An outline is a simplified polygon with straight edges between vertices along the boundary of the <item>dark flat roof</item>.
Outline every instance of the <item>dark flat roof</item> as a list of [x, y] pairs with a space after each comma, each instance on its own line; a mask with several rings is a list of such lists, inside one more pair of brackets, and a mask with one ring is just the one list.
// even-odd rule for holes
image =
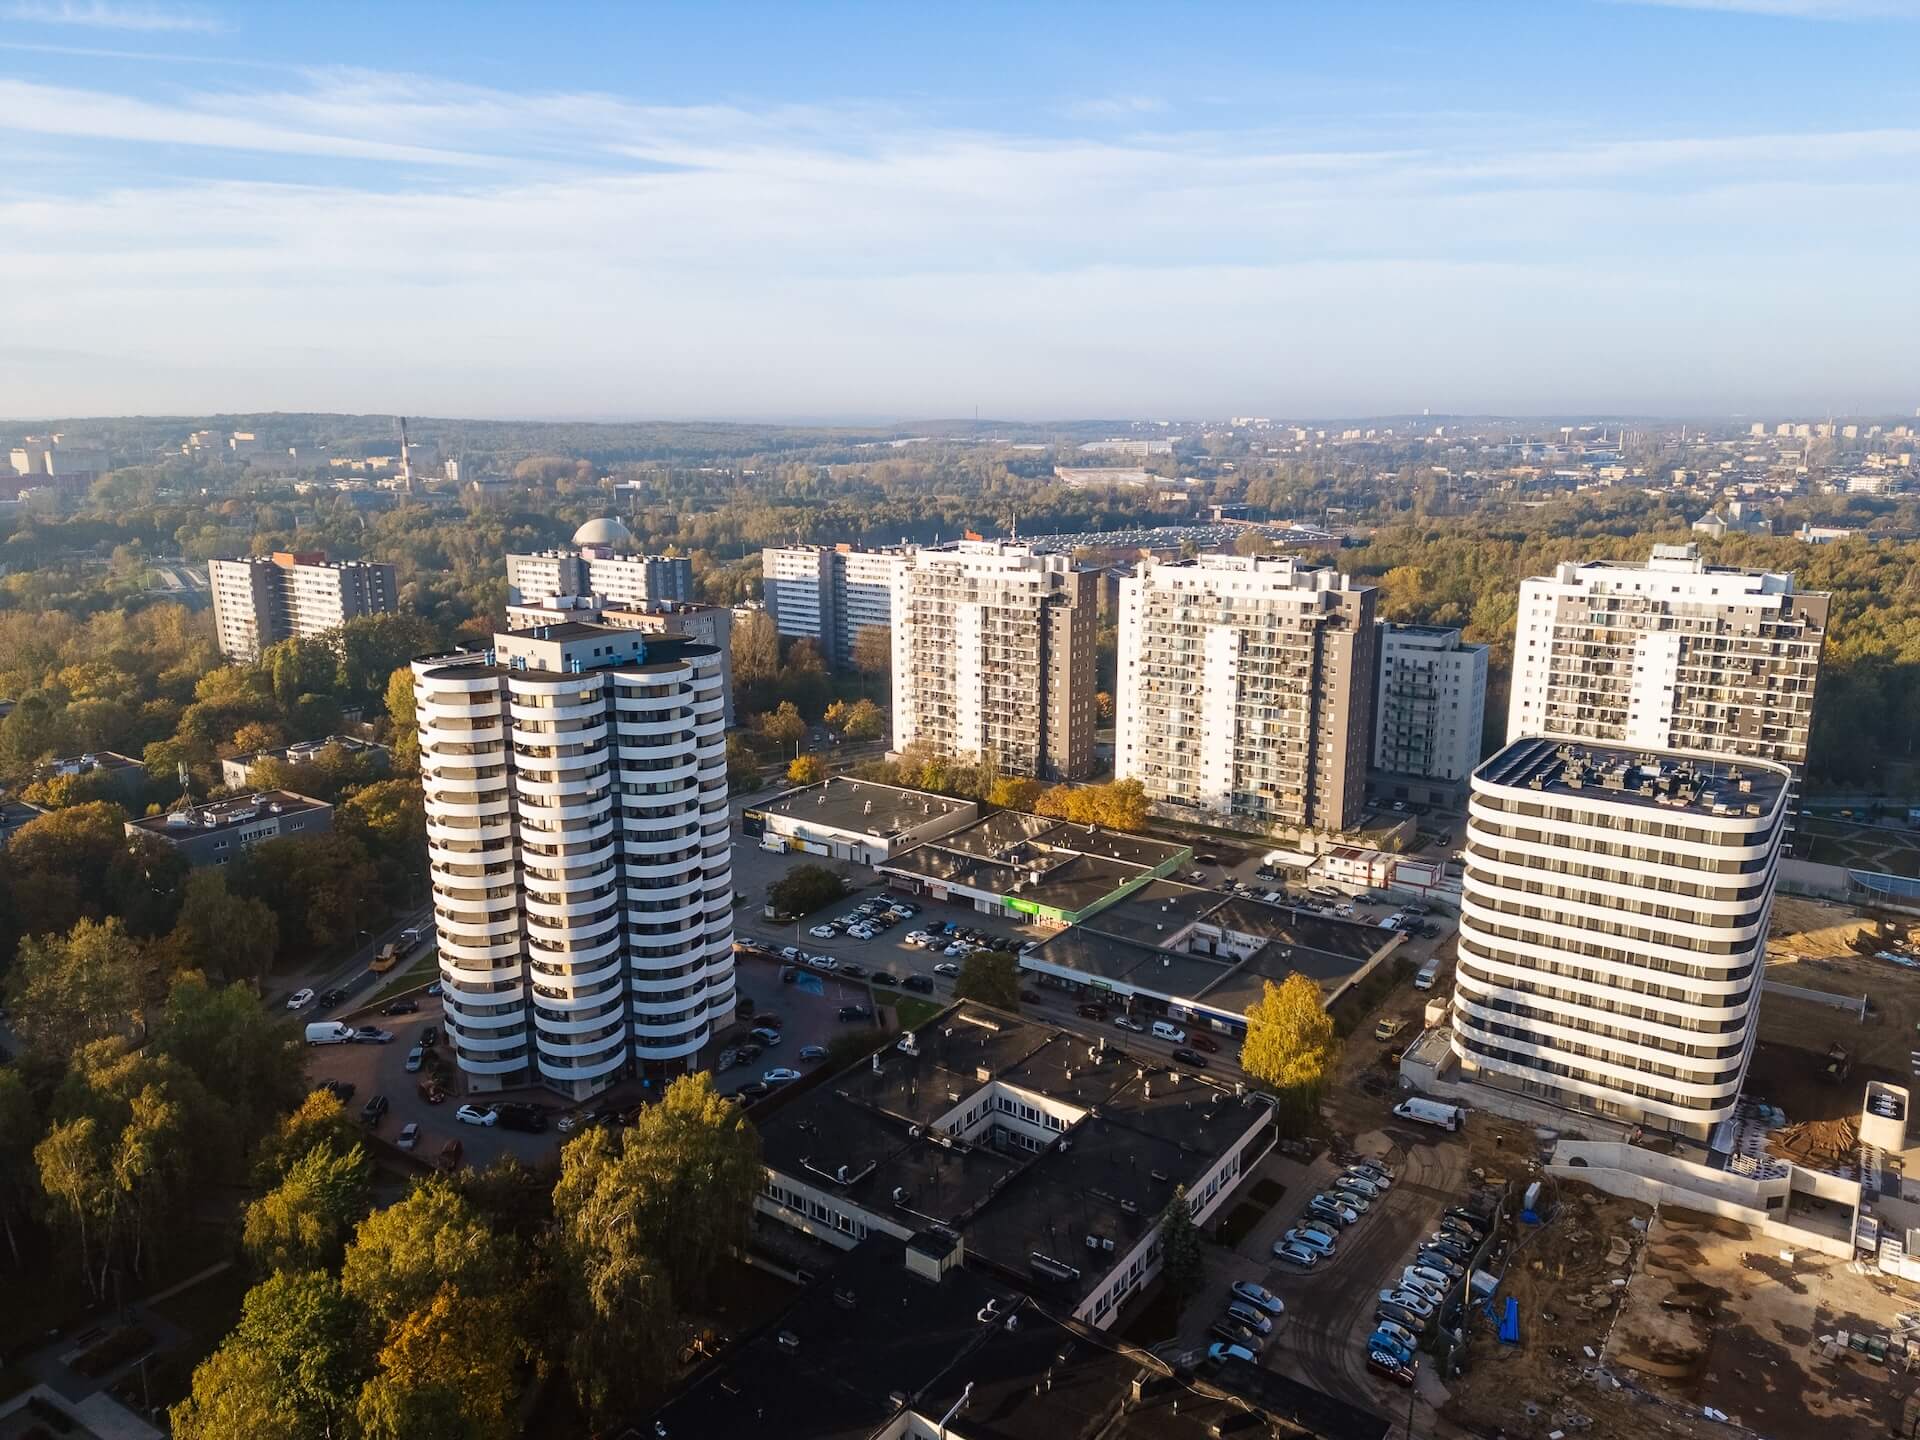
[[1620, 805], [1679, 814], [1730, 816], [1742, 814], [1748, 804], [1758, 804], [1760, 816], [1772, 814], [1783, 801], [1792, 779], [1786, 769], [1768, 762], [1539, 737], [1512, 742], [1481, 765], [1473, 774], [1481, 782], [1565, 797], [1576, 796]]
[[128, 826], [170, 839], [186, 839], [195, 835], [213, 833], [253, 822], [266, 814], [295, 815], [332, 809], [322, 802], [287, 791], [270, 791], [179, 807], [170, 813], [136, 818], [127, 822]]
[[1074, 915], [1088, 910], [1141, 876], [1190, 852], [1190, 847], [1015, 811], [1001, 811], [959, 831], [903, 852], [882, 868], [915, 878], [969, 887]]
[[754, 809], [768, 815], [804, 820], [844, 832], [889, 837], [936, 820], [977, 810], [975, 803], [922, 791], [835, 776], [822, 783], [789, 791]]

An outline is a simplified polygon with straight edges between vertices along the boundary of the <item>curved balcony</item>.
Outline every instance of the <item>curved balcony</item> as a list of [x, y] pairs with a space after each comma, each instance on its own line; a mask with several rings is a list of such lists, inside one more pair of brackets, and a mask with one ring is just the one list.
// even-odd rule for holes
[[[532, 969], [534, 986], [549, 991], [594, 991], [611, 982], [617, 988], [623, 973], [622, 961], [615, 946], [614, 953], [596, 956], [577, 965], [553, 966], [543, 961]], [[552, 1000], [552, 996], [542, 996], [543, 1000]]]
[[[1573, 1025], [1515, 1014], [1479, 1003], [1483, 992], [1462, 982], [1455, 987], [1454, 1007], [1479, 1027], [1490, 1031], [1494, 1026], [1523, 1027], [1541, 1037], [1539, 1043], [1557, 1055], [1564, 1055], [1568, 1064], [1585, 1065], [1587, 1060], [1551, 1043], [1559, 1040], [1567, 1046], [1604, 1046], [1620, 1060], [1645, 1062], [1646, 1066], [1667, 1066], [1700, 1070], [1723, 1070], [1745, 1052], [1744, 1029], [1714, 1035], [1632, 1020], [1605, 1009], [1561, 1005], [1563, 1020], [1589, 1018], [1596, 1024], [1618, 1029], [1624, 1025], [1635, 1025], [1648, 1040], [1668, 1039], [1670, 1044], [1646, 1043], [1598, 1033]], [[1673, 1047], [1681, 1045], [1701, 1046], [1719, 1041], [1734, 1054], [1710, 1057], [1681, 1054]]]
[[575, 1081], [597, 1079], [619, 1070], [627, 1061], [627, 1050], [624, 1042], [609, 1052], [604, 1059], [590, 1064], [563, 1067], [550, 1065], [543, 1060], [537, 1060], [539, 1074], [546, 1079], [563, 1084], [570, 1084]]
[[[1597, 1007], [1654, 1004], [1677, 1015], [1711, 1022], [1740, 1015], [1755, 984], [1755, 973], [1724, 981], [1706, 981], [1633, 967], [1620, 967], [1610, 962], [1483, 936], [1463, 926], [1458, 943], [1459, 957], [1522, 996], [1539, 984], [1590, 996]], [[1645, 991], [1646, 983], [1701, 996], [1739, 997], [1726, 1006], [1695, 1003]], [[1591, 980], [1543, 971], [1530, 960], [1549, 959], [1605, 979]]]
[[530, 922], [568, 920], [591, 916], [597, 917], [610, 903], [614, 903], [614, 887], [608, 886], [601, 893], [537, 892], [530, 889], [525, 892], [524, 903]]
[[[512, 728], [512, 738], [516, 752], [524, 747], [539, 753], [541, 759], [578, 759], [594, 756], [603, 749], [608, 730], [603, 711], [599, 711], [601, 719], [577, 729], [549, 731], [529, 729], [517, 725]], [[584, 755], [549, 757], [548, 752], [575, 747], [584, 747]]]
[[[1481, 1031], [1470, 1017], [1455, 1020], [1453, 1044], [1475, 1063], [1502, 1073], [1572, 1091], [1596, 1099], [1622, 1101], [1650, 1112], [1694, 1122], [1719, 1119], [1732, 1112], [1745, 1070], [1744, 1060], [1730, 1069], [1725, 1078], [1709, 1085], [1688, 1082]], [[1553, 1072], [1488, 1053], [1497, 1050], [1538, 1057], [1574, 1073]], [[1652, 1086], [1672, 1093], [1678, 1101], [1671, 1102], [1631, 1093], [1635, 1085]]]
[[[529, 727], [542, 722], [560, 723], [575, 720], [601, 720], [605, 714], [604, 702], [597, 696], [569, 703], [546, 706], [522, 704], [517, 695], [507, 709], [508, 716], [514, 724], [516, 736], [521, 735], [523, 726]], [[572, 732], [562, 731], [543, 732], [527, 728], [524, 733], [529, 736], [550, 735], [557, 739]]]
[[483, 1061], [467, 1055], [456, 1053], [455, 1063], [465, 1073], [474, 1075], [503, 1076], [519, 1074], [527, 1069], [527, 1057], [523, 1054], [491, 1062]]
[[708, 1043], [712, 1034], [711, 1028], [703, 1024], [696, 1030], [679, 1038], [665, 1037], [657, 1039], [651, 1037], [637, 1038], [632, 1045], [635, 1055], [644, 1060], [664, 1062], [692, 1056]]
[[[517, 967], [512, 973], [488, 979], [476, 974], [443, 968], [441, 974], [443, 985], [443, 999], [451, 1005], [470, 1008], [500, 1004], [509, 1005], [518, 1004], [524, 996], [526, 988], [521, 982]], [[486, 985], [487, 989], [468, 991], [467, 985]]]
[[511, 1030], [518, 1034], [524, 1025], [526, 1014], [524, 1005], [494, 997], [495, 1002], [507, 1006], [499, 1013], [480, 1013], [480, 1006], [447, 1005], [443, 1007], [443, 1013], [451, 1027], [463, 1038], [472, 1041], [476, 1036], [484, 1038], [488, 1044], [493, 1044], [503, 1032]]
[[[509, 1049], [526, 1044], [527, 1036], [523, 1013], [509, 1017], [490, 1017], [507, 1021], [499, 1029], [488, 1034], [483, 1026], [472, 1026], [456, 1022], [448, 1025], [460, 1049], [484, 1052]], [[484, 1033], [474, 1034], [475, 1028], [481, 1029]]]

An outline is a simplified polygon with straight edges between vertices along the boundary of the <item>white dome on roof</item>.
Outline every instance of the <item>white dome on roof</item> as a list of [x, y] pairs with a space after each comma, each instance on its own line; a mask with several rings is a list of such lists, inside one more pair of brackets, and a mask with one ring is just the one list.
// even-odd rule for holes
[[588, 521], [577, 529], [572, 538], [574, 544], [619, 547], [631, 546], [634, 542], [634, 537], [626, 525], [617, 518], [607, 517]]

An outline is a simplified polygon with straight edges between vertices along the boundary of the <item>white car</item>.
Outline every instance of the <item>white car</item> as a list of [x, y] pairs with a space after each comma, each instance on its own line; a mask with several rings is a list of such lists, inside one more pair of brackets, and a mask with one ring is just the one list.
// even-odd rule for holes
[[455, 1119], [461, 1123], [478, 1126], [490, 1127], [496, 1125], [498, 1117], [492, 1109], [485, 1109], [469, 1104], [464, 1104], [455, 1111]]
[[1283, 1240], [1274, 1244], [1272, 1251], [1274, 1258], [1290, 1263], [1304, 1269], [1309, 1269], [1316, 1265], [1321, 1257], [1320, 1252], [1297, 1243]]
[[933, 973], [940, 976], [955, 977], [960, 973], [960, 966], [952, 961], [937, 963], [933, 968]]
[[1282, 1238], [1286, 1242], [1301, 1245], [1330, 1256], [1335, 1250], [1335, 1241], [1319, 1231], [1295, 1227], [1287, 1230]]
[[1452, 1282], [1452, 1277], [1432, 1266], [1418, 1263], [1407, 1267], [1402, 1276], [1410, 1284], [1417, 1280], [1426, 1284], [1437, 1292], [1443, 1294]]
[[903, 943], [911, 948], [919, 948], [925, 946], [931, 938], [924, 930], [915, 930], [907, 933], [903, 938]]
[[1381, 1290], [1378, 1295], [1380, 1301], [1397, 1305], [1424, 1319], [1430, 1317], [1436, 1307], [1424, 1294], [1401, 1288]]
[[1350, 1191], [1370, 1201], [1378, 1200], [1385, 1188], [1368, 1177], [1349, 1172], [1341, 1175], [1334, 1182], [1339, 1189]]
[[776, 1086], [792, 1082], [801, 1078], [801, 1073], [795, 1069], [784, 1067], [777, 1067], [763, 1073], [762, 1082], [770, 1086]]
[[309, 988], [303, 988], [294, 992], [287, 999], [285, 1008], [290, 1011], [298, 1011], [312, 1003], [315, 997], [315, 992]]
[[827, 924], [812, 926], [808, 933], [812, 936], [819, 939], [833, 939], [840, 931], [833, 925]]
[[876, 938], [878, 932], [869, 925], [861, 924], [849, 928], [846, 933], [852, 938], [864, 942], [871, 941]]
[[1424, 1295], [1436, 1304], [1442, 1297], [1444, 1286], [1429, 1279], [1413, 1266], [1408, 1266], [1403, 1269], [1399, 1282], [1401, 1288]]
[[970, 951], [971, 947], [965, 941], [957, 941], [946, 946], [943, 953], [949, 957], [956, 958], [965, 957]]
[[832, 955], [820, 954], [809, 957], [808, 962], [812, 967], [825, 971], [838, 970], [840, 962]]
[[402, 1129], [396, 1141], [397, 1147], [408, 1152], [416, 1147], [419, 1135], [419, 1126], [417, 1122], [409, 1122]]

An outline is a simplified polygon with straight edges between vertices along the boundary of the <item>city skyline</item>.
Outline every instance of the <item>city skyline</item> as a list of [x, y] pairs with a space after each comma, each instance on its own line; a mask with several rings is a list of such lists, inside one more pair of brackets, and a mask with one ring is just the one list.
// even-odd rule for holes
[[583, 23], [534, 26], [505, 13], [297, 16], [214, 6], [17, 3], [0, 7], [10, 182], [0, 193], [0, 263], [21, 280], [0, 302], [13, 342], [0, 381], [19, 414], [285, 409], [569, 417], [1222, 413], [1910, 412], [1919, 312], [1899, 239], [1920, 215], [1920, 129], [1897, 59], [1914, 34], [1914, 5], [1752, 0], [1752, 4], [1492, 6], [1441, 16], [1390, 4], [1359, 13], [1224, 11], [1174, 33], [1148, 9], [946, 20], [850, 9], [829, 20], [767, 12], [577, 12]]

